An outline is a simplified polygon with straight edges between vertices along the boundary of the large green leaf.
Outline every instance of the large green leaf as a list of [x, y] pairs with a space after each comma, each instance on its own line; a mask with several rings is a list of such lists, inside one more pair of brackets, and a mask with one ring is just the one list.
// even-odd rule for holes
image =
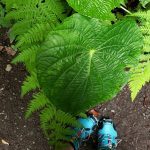
[[137, 62], [137, 58], [140, 54], [142, 43], [142, 36], [135, 22], [135, 21], [126, 19], [117, 23], [114, 25], [107, 26], [102, 24], [96, 19], [92, 19], [76, 14], [75, 14], [64, 22], [57, 30], [50, 33], [43, 47], [43, 51], [37, 56], [37, 69], [39, 82], [41, 86], [45, 93], [53, 103], [56, 107], [66, 112], [75, 113], [82, 111], [90, 107], [113, 97], [127, 81], [129, 74], [123, 70], [129, 65], [133, 65]]
[[115, 18], [111, 11], [115, 8], [121, 6], [119, 5], [125, 1], [123, 0], [67, 0], [67, 1], [71, 7], [75, 9], [75, 11], [79, 12], [79, 13], [84, 15], [87, 16], [94, 18], [97, 18], [101, 20], [114, 20]]

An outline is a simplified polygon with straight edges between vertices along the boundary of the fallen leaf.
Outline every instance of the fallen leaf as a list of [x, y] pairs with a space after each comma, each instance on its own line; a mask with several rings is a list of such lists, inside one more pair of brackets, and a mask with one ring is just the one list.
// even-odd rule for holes
[[1, 143], [2, 141], [2, 144], [9, 145], [9, 143], [2, 139]]

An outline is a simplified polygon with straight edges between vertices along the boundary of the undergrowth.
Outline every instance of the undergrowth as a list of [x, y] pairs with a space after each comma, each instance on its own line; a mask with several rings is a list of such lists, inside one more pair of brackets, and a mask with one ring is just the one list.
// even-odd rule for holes
[[[55, 149], [59, 149], [64, 142], [68, 142], [73, 132], [71, 127], [81, 127], [76, 120], [76, 116], [98, 104], [111, 99], [120, 91], [123, 86], [129, 82], [132, 100], [134, 100], [139, 91], [145, 83], [150, 81], [150, 27], [150, 19], [149, 0], [140, 0], [140, 2], [132, 1], [137, 3], [132, 9], [131, 1], [123, 0], [97, 0], [93, 1], [89, 0], [80, 1], [72, 0], [0, 0], [0, 25], [6, 27], [10, 27], [9, 36], [12, 42], [16, 43], [14, 47], [18, 50], [18, 54], [12, 63], [24, 63], [29, 73], [22, 86], [22, 96], [26, 95], [29, 91], [37, 90], [28, 106], [25, 118], [29, 118], [34, 112], [38, 111], [42, 128], [51, 145], [55, 146]], [[126, 71], [127, 67], [131, 71]]]

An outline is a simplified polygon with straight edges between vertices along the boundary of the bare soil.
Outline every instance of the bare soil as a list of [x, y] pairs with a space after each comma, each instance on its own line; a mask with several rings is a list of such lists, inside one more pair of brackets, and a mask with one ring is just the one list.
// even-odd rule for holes
[[[23, 65], [13, 65], [10, 63], [14, 56], [10, 56], [4, 49], [0, 50], [0, 150], [51, 150], [46, 139], [45, 139], [39, 126], [38, 115], [36, 115], [29, 120], [25, 120], [24, 115], [27, 105], [31, 97], [30, 94], [23, 98], [20, 97], [20, 89], [22, 83], [24, 79], [27, 74], [25, 69], [24, 69]], [[116, 125], [119, 134], [119, 138], [123, 141], [118, 145], [118, 150], [150, 150], [150, 84], [147, 84], [141, 91], [134, 102], [131, 102], [129, 88], [126, 86], [113, 100], [102, 105], [97, 106], [96, 109], [103, 115], [109, 115], [114, 121]], [[9, 41], [4, 33], [3, 36], [0, 36], [0, 46], [4, 46], [9, 47]], [[91, 148], [88, 146], [84, 146], [82, 150], [93, 150], [96, 148]], [[9, 145], [1, 144], [2, 139], [9, 143]], [[10, 71], [6, 71], [7, 65], [11, 65]], [[4, 31], [0, 29], [1, 33]]]

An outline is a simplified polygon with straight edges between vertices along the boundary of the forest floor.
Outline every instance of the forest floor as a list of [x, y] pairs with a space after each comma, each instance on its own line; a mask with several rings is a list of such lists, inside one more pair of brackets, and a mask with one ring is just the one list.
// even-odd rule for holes
[[[24, 115], [28, 103], [31, 98], [31, 93], [23, 98], [20, 97], [20, 89], [22, 83], [24, 79], [27, 74], [26, 71], [22, 65], [14, 65], [10, 63], [13, 58], [14, 53], [9, 49], [9, 43], [6, 35], [2, 34], [0, 37], [0, 150], [51, 150], [46, 139], [45, 139], [39, 126], [38, 115], [36, 114], [31, 118], [29, 120], [25, 120]], [[147, 84], [141, 91], [134, 102], [131, 102], [129, 88], [126, 86], [113, 100], [106, 103], [102, 105], [97, 106], [96, 109], [103, 115], [109, 115], [114, 121], [116, 125], [117, 130], [119, 134], [119, 137], [122, 141], [118, 146], [117, 150], [150, 150], [150, 84]], [[91, 148], [87, 146], [83, 146], [82, 150], [93, 150], [96, 148]], [[3, 142], [6, 141], [7, 143]]]

